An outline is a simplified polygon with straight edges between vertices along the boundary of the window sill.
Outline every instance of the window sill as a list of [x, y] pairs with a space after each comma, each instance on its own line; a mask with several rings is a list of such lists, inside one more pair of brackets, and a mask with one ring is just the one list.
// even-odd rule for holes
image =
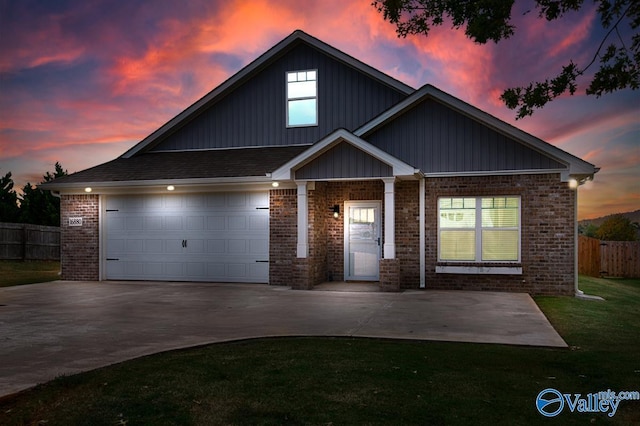
[[451, 274], [483, 274], [490, 275], [488, 274], [499, 275], [522, 275], [522, 266], [436, 266], [436, 273]]

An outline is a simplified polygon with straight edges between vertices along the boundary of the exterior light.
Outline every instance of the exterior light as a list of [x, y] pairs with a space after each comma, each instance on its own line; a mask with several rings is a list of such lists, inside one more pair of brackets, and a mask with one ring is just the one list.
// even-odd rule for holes
[[334, 205], [333, 207], [329, 209], [329, 210], [333, 212], [333, 217], [337, 219], [338, 218], [340, 213], [340, 209], [339, 205]]
[[271, 184], [273, 188], [275, 188], [279, 187], [279, 182], [275, 181], [273, 182], [271, 183], [273, 184]]
[[169, 191], [173, 191], [175, 190], [175, 186], [173, 185], [168, 185], [166, 189]]
[[83, 190], [87, 193], [91, 193], [92, 192], [92, 188], [91, 187], [87, 187]]
[[577, 189], [579, 185], [578, 181], [575, 179], [570, 179], [569, 182], [569, 187], [572, 189]]

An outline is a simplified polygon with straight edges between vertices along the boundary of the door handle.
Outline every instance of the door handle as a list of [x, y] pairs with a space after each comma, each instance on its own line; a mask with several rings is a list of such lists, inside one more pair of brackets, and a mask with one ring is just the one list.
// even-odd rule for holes
[[185, 248], [187, 247], [187, 240], [182, 240], [182, 247]]
[[379, 247], [381, 243], [381, 239], [379, 236], [377, 239], [377, 244]]

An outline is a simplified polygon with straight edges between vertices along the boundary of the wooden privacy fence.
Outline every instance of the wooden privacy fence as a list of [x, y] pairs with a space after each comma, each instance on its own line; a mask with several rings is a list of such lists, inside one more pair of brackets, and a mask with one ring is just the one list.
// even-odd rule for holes
[[640, 241], [604, 241], [580, 235], [578, 243], [578, 266], [579, 274], [598, 277], [603, 276], [613, 277], [640, 278]]
[[60, 228], [56, 227], [45, 226], [26, 224], [4, 223], [0, 223], [0, 260], [60, 260]]

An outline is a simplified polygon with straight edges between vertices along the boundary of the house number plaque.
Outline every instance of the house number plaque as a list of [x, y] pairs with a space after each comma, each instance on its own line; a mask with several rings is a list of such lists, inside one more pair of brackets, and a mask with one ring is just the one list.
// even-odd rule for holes
[[83, 222], [83, 218], [81, 217], [69, 217], [68, 221], [68, 225], [71, 227], [78, 227], [82, 226]]

